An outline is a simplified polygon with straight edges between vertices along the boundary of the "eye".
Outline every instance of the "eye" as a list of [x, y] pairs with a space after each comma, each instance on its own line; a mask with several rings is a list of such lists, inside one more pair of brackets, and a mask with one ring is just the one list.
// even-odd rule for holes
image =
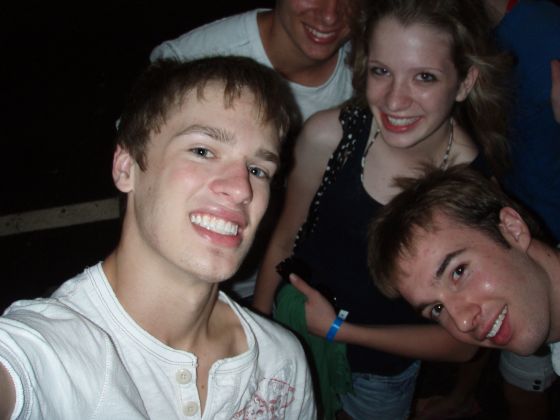
[[465, 271], [465, 265], [460, 265], [451, 273], [452, 279], [455, 283], [456, 282], [462, 277]]
[[437, 79], [433, 74], [425, 72], [424, 72], [417, 74], [417, 78], [419, 81], [426, 82], [433, 82], [437, 81]]
[[436, 320], [438, 319], [442, 312], [444, 308], [444, 305], [440, 303], [433, 306], [430, 312], [430, 318]]
[[203, 147], [195, 147], [188, 150], [190, 151], [190, 152], [201, 158], [206, 159], [212, 158], [216, 156], [208, 149]]
[[248, 171], [249, 169], [249, 173], [258, 178], [265, 179], [267, 180], [271, 178], [270, 174], [266, 171], [256, 166], [249, 166]]
[[389, 71], [385, 68], [374, 66], [370, 68], [370, 72], [375, 76], [384, 76], [389, 74]]

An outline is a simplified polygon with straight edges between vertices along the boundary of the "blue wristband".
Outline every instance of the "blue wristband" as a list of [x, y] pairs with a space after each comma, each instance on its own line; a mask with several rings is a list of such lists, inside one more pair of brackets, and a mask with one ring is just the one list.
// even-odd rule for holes
[[340, 327], [346, 318], [348, 314], [348, 312], [344, 310], [340, 310], [339, 313], [333, 322], [328, 332], [327, 333], [326, 338], [329, 342], [333, 341]]

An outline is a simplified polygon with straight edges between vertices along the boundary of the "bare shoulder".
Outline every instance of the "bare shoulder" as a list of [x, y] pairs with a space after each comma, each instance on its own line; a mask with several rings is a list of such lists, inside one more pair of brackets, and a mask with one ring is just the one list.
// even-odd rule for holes
[[331, 109], [320, 111], [311, 116], [305, 123], [295, 148], [307, 149], [311, 148], [317, 151], [321, 150], [330, 151], [329, 155], [333, 152], [341, 138], [342, 134], [342, 127], [339, 120], [340, 108]]
[[336, 148], [342, 136], [342, 127], [338, 119], [340, 109], [336, 108], [318, 112], [309, 118], [305, 123], [300, 134], [296, 140], [294, 157], [296, 164], [296, 171], [304, 170], [306, 176], [310, 175], [314, 178], [317, 176], [321, 176], [330, 157]]

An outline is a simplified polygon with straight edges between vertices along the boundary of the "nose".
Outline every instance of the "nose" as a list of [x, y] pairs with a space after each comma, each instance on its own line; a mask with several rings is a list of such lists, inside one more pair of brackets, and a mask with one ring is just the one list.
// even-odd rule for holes
[[336, 24], [343, 14], [344, 1], [335, 0], [323, 0], [322, 5], [320, 12], [321, 21], [326, 25], [332, 25]]
[[464, 333], [470, 332], [477, 328], [480, 314], [480, 305], [470, 302], [456, 302], [453, 304], [448, 304], [447, 309], [449, 312], [457, 329]]
[[250, 175], [246, 165], [243, 163], [236, 163], [231, 165], [225, 170], [214, 180], [212, 182], [210, 187], [213, 192], [226, 198], [231, 202], [235, 204], [247, 204], [253, 199], [253, 192], [250, 180]]
[[391, 111], [397, 111], [406, 110], [410, 106], [412, 101], [409, 88], [406, 83], [401, 82], [396, 80], [393, 80], [388, 87], [386, 94], [386, 107]]

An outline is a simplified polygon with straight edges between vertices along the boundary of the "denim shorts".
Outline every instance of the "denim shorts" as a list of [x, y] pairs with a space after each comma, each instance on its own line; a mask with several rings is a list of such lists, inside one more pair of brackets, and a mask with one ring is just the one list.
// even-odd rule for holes
[[340, 396], [343, 410], [353, 418], [359, 420], [373, 419], [380, 420], [392, 420], [407, 419], [409, 415], [417, 378], [420, 367], [420, 361], [415, 361], [412, 365], [399, 374], [392, 376], [386, 376], [364, 373], [352, 373], [353, 392]]

